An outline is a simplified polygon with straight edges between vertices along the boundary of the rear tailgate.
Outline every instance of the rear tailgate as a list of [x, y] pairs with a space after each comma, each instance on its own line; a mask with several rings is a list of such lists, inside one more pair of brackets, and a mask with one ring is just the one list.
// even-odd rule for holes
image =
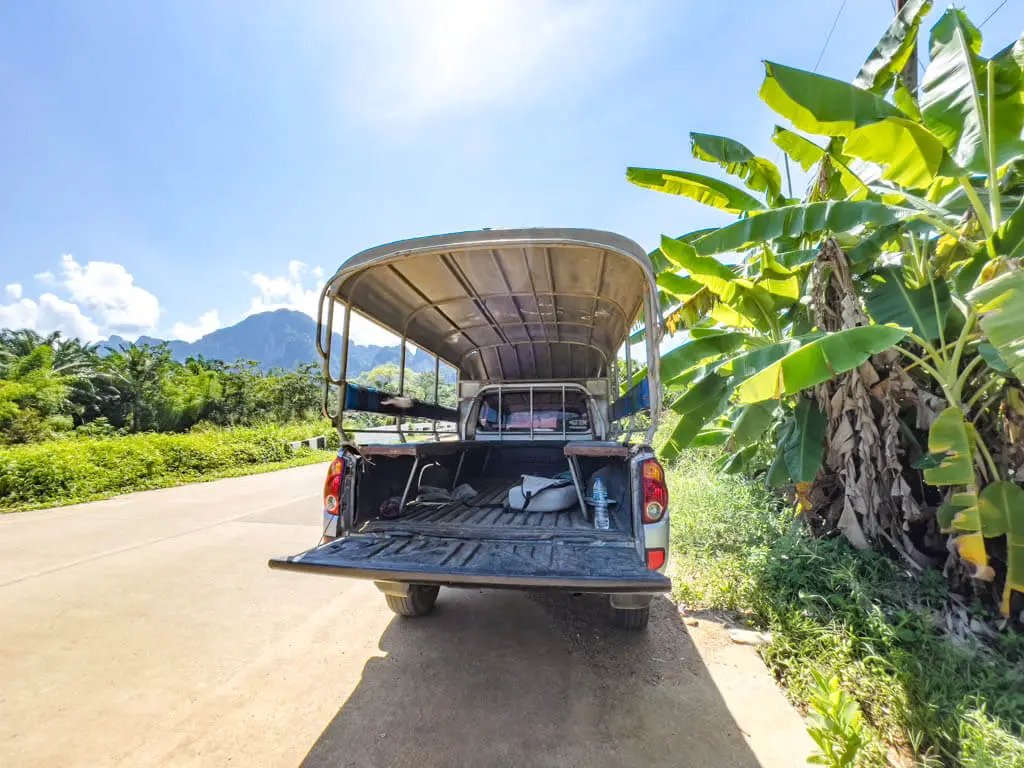
[[295, 556], [272, 559], [268, 564], [273, 568], [324, 573], [355, 578], [405, 582], [528, 588], [558, 588], [584, 592], [664, 592], [670, 589], [671, 581], [662, 574], [647, 569], [633, 542], [609, 542], [563, 539], [513, 541], [489, 540], [416, 534], [375, 534], [350, 535]]

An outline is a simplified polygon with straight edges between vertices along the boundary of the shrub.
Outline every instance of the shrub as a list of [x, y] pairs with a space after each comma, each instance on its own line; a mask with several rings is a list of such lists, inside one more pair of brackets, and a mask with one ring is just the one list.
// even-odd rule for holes
[[[766, 662], [799, 705], [811, 706], [822, 689], [820, 677], [833, 678], [862, 710], [868, 743], [863, 746], [858, 764], [887, 766], [893, 750], [935, 757], [931, 764], [979, 766], [1024, 766], [1024, 639], [1009, 630], [992, 646], [969, 640], [953, 640], [944, 630], [945, 618], [954, 599], [938, 571], [911, 576], [899, 563], [878, 552], [854, 550], [843, 538], [813, 539], [779, 501], [751, 480], [718, 474], [712, 455], [686, 450], [668, 472], [672, 513], [672, 571], [675, 598], [689, 607], [734, 611], [772, 632], [772, 640], [762, 651]], [[967, 617], [985, 618], [982, 608]]]
[[306, 450], [295, 453], [288, 444], [296, 430], [304, 432], [303, 437], [310, 436], [308, 425], [286, 428], [270, 427], [223, 429], [205, 429], [183, 434], [164, 434], [148, 433], [124, 436], [79, 436], [52, 442], [11, 446], [0, 451], [0, 511], [32, 506], [69, 503], [99, 496], [163, 486], [292, 460], [326, 458], [326, 453]]

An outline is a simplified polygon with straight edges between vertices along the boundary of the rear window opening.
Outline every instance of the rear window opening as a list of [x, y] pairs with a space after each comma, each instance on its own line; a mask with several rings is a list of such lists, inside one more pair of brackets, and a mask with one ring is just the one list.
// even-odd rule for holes
[[487, 393], [481, 398], [477, 423], [478, 432], [489, 433], [532, 434], [536, 435], [565, 433], [575, 435], [591, 433], [591, 425], [586, 394], [573, 390], [539, 390], [529, 391], [507, 391]]

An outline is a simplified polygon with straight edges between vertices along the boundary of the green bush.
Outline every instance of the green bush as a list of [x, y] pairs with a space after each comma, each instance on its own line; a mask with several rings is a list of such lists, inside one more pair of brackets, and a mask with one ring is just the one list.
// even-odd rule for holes
[[322, 460], [328, 457], [327, 452], [307, 450], [293, 451], [288, 441], [325, 433], [320, 423], [275, 427], [204, 429], [182, 434], [147, 433], [123, 436], [79, 436], [51, 442], [11, 446], [0, 449], [0, 512], [27, 507], [69, 503], [97, 497], [163, 486], [225, 474], [238, 473], [264, 466]]
[[953, 640], [942, 630], [942, 618], [952, 599], [939, 571], [915, 577], [882, 553], [855, 551], [843, 539], [813, 540], [778, 499], [748, 479], [721, 475], [714, 467], [714, 456], [689, 450], [669, 470], [674, 598], [692, 608], [734, 611], [772, 633], [772, 640], [762, 651], [766, 662], [799, 705], [809, 706], [818, 688], [817, 676], [835, 677], [862, 709], [871, 741], [864, 746], [857, 765], [888, 765], [892, 751], [934, 756], [933, 764], [975, 766], [1024, 766], [1024, 641], [1010, 629], [995, 646]]

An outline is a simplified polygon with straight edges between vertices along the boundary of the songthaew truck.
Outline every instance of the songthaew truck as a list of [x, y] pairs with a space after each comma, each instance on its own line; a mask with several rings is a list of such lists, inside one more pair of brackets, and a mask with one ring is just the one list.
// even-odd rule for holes
[[[632, 375], [631, 348], [644, 341], [646, 360], [656, 360], [663, 329], [653, 267], [638, 244], [614, 233], [580, 229], [512, 229], [457, 233], [395, 242], [366, 250], [346, 260], [321, 291], [317, 343], [324, 371], [324, 409], [342, 434], [341, 448], [329, 467], [323, 488], [323, 536], [319, 545], [299, 554], [270, 560], [273, 568], [372, 580], [398, 615], [419, 616], [431, 612], [441, 587], [542, 589], [608, 594], [614, 623], [629, 630], [646, 628], [653, 597], [668, 590], [669, 502], [664, 472], [650, 446], [661, 408], [658, 364]], [[397, 391], [387, 393], [348, 381], [349, 334], [354, 313], [373, 321], [401, 338], [401, 361]], [[407, 347], [411, 345], [434, 358], [434, 397], [415, 399], [405, 393]], [[393, 417], [394, 429], [346, 424], [346, 411]], [[438, 402], [441, 364], [457, 379], [455, 403]], [[620, 382], [619, 354], [624, 347], [626, 371]]]

